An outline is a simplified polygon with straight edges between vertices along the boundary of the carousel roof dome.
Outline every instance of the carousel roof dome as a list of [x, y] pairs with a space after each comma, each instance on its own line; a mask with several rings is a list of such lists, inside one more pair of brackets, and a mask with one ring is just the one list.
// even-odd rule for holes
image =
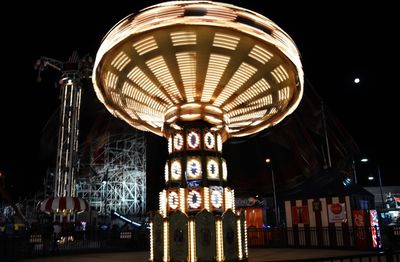
[[248, 135], [262, 130], [281, 121], [297, 107], [303, 94], [303, 72], [299, 53], [292, 39], [279, 27], [269, 19], [257, 13], [231, 5], [208, 1], [172, 1], [149, 7], [120, 21], [105, 37], [97, 54], [93, 74], [94, 88], [99, 99], [113, 115], [122, 119], [134, 127], [161, 135], [165, 135], [167, 129], [179, 126], [180, 121], [202, 120], [211, 123], [215, 128], [224, 130], [228, 136], [234, 137]]

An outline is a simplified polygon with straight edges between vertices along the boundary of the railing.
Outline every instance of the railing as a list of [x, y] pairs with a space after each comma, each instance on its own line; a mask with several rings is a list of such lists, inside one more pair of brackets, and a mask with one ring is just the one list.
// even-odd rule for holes
[[385, 252], [375, 253], [359, 255], [345, 256], [330, 257], [320, 258], [314, 258], [290, 260], [286, 260], [283, 262], [361, 262], [365, 261], [372, 262], [400, 262], [400, 252], [397, 252], [387, 251]]
[[[13, 260], [51, 255], [56, 254], [97, 252], [105, 252], [115, 250], [124, 251], [147, 250], [149, 246], [149, 236], [147, 230], [139, 231], [121, 231], [107, 231], [81, 232], [65, 233], [59, 237], [51, 234], [20, 232], [18, 234], [6, 235], [7, 234], [0, 235], [0, 255], [1, 261]], [[376, 239], [377, 242], [382, 243], [382, 248], [373, 247], [371, 232], [378, 228], [363, 227], [351, 227], [337, 228], [333, 227], [321, 228], [274, 228], [266, 229], [248, 228], [248, 247], [269, 247], [322, 248], [344, 248], [376, 250], [388, 250], [395, 249], [400, 250], [400, 227], [387, 227], [379, 229], [381, 233], [381, 237]], [[379, 258], [380, 254], [376, 255], [377, 260], [372, 261], [394, 261], [400, 262], [398, 253], [394, 253], [393, 260], [387, 260], [387, 258]], [[325, 261], [371, 261], [355, 258], [352, 260], [340, 260], [337, 259]], [[319, 260], [308, 260], [311, 261], [321, 261]]]
[[249, 247], [306, 247], [329, 248], [354, 248], [362, 250], [370, 250], [396, 247], [400, 247], [400, 226], [382, 227], [352, 227], [345, 226], [341, 227], [329, 227], [315, 228], [311, 227], [283, 228], [272, 228], [266, 229], [248, 228], [248, 243]]
[[121, 251], [127, 251], [144, 250], [148, 249], [149, 242], [147, 229], [143, 231], [127, 231], [117, 232], [109, 231], [81, 232], [66, 233], [58, 235], [54, 234], [43, 234], [39, 233], [31, 234], [27, 232], [19, 232], [18, 234], [6, 235], [7, 234], [0, 235], [0, 260], [5, 259], [5, 261], [12, 261], [20, 259], [60, 254], [96, 252]]
[[266, 229], [252, 228], [248, 228], [247, 234], [248, 240], [248, 246], [251, 247], [283, 247], [287, 246], [287, 242], [286, 229], [284, 228], [274, 228]]

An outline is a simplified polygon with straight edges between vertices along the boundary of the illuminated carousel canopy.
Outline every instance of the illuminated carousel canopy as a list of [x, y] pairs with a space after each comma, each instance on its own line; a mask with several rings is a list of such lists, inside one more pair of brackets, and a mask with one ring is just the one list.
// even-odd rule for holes
[[90, 207], [87, 201], [83, 199], [76, 197], [51, 197], [39, 202], [38, 206], [38, 210], [49, 214], [51, 213], [56, 214], [63, 214], [63, 215], [82, 212], [87, 211], [89, 211]]
[[179, 128], [180, 121], [202, 120], [208, 122], [225, 134], [224, 138], [248, 135], [264, 129], [281, 121], [296, 108], [301, 99], [303, 91], [303, 73], [298, 51], [292, 39], [280, 28], [267, 18], [251, 11], [231, 5], [206, 1], [176, 1], [159, 4], [143, 10], [136, 15], [128, 16], [116, 25], [105, 37], [97, 55], [93, 72], [93, 82], [98, 97], [111, 113], [139, 129], [152, 132], [159, 135], [166, 135], [171, 128]]

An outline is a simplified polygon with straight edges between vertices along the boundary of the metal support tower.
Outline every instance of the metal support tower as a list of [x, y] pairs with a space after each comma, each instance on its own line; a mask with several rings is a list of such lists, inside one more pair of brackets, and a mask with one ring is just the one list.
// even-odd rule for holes
[[77, 156], [78, 148], [79, 124], [81, 97], [82, 79], [86, 79], [90, 77], [92, 69], [92, 60], [89, 56], [85, 56], [81, 60], [75, 50], [68, 60], [64, 62], [46, 57], [41, 57], [38, 61], [36, 67], [39, 73], [49, 66], [61, 72], [62, 76], [59, 82], [61, 88], [60, 91], [61, 106], [60, 111], [60, 122], [58, 138], [58, 145], [56, 165], [55, 183], [54, 192], [54, 197], [65, 196], [75, 196], [76, 175], [79, 170], [79, 161]]
[[137, 132], [120, 135], [107, 136], [106, 142], [100, 138], [92, 144], [92, 149], [90, 167], [93, 175], [88, 178], [83, 178], [77, 181], [77, 195], [82, 198], [86, 199], [90, 204], [94, 208], [102, 215], [110, 215], [112, 210], [124, 215], [136, 216], [145, 214], [146, 208], [146, 142], [144, 134], [139, 131], [135, 131]]

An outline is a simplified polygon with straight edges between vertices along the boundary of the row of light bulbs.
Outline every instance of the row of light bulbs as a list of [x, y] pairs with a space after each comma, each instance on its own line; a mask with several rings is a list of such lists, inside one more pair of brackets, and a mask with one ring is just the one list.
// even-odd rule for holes
[[[222, 138], [220, 134], [216, 134], [216, 139], [214, 133], [207, 131], [204, 135], [203, 139], [204, 143], [204, 150], [216, 150], [222, 153]], [[182, 151], [184, 148], [184, 138], [182, 133], [176, 133], [168, 139], [168, 147], [169, 153]], [[187, 133], [186, 138], [186, 149], [191, 150], [196, 150], [200, 149], [200, 142], [201, 144], [200, 133], [196, 130], [192, 130]]]
[[160, 210], [161, 214], [165, 217], [168, 212], [175, 211], [179, 210], [185, 213], [187, 211], [198, 211], [205, 209], [209, 211], [216, 210], [221, 211], [229, 209], [235, 210], [234, 197], [234, 191], [229, 188], [224, 188], [220, 186], [209, 186], [211, 187], [195, 188], [191, 189], [177, 188], [167, 190], [163, 190], [160, 194]]
[[[222, 178], [225, 182], [227, 179], [227, 168], [226, 161], [222, 159], [222, 171], [219, 165], [217, 157], [206, 157], [206, 168], [207, 178], [211, 180], [220, 180], [220, 173], [222, 173]], [[203, 171], [202, 172], [201, 158], [196, 156], [192, 157], [188, 157], [186, 164], [186, 179], [189, 180], [201, 179]], [[181, 162], [179, 159], [173, 159], [171, 162], [171, 166], [170, 168], [167, 161], [165, 168], [165, 181], [168, 182], [169, 180], [174, 181], [181, 181], [182, 177], [183, 170]]]

